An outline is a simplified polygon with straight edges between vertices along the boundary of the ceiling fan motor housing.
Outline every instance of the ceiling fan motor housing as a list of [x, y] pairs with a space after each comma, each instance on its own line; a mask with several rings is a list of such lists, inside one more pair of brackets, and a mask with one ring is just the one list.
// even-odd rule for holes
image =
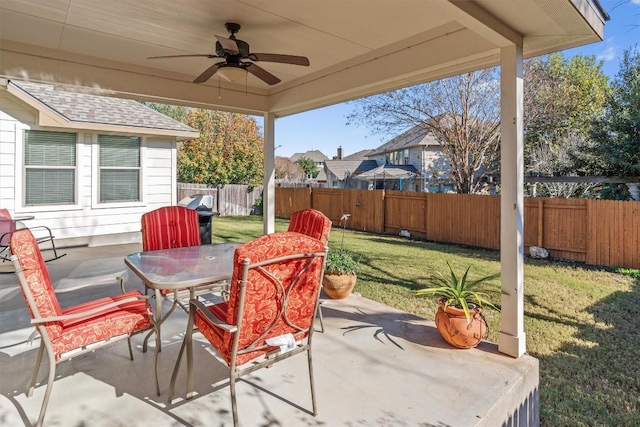
[[[249, 55], [249, 44], [244, 41], [235, 38], [236, 45], [237, 43], [239, 53], [237, 54], [243, 58], [247, 58]], [[220, 42], [216, 41], [215, 47], [217, 56], [223, 58], [228, 55], [232, 55], [224, 50]]]

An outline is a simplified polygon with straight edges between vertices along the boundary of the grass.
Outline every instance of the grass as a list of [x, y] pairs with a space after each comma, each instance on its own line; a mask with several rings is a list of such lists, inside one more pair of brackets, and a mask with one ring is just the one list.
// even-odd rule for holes
[[[637, 367], [640, 344], [640, 273], [632, 269], [599, 269], [580, 264], [527, 259], [525, 263], [525, 329], [528, 353], [540, 360], [540, 397], [541, 423], [545, 426], [640, 426], [640, 371]], [[471, 265], [470, 279], [483, 277], [500, 271], [499, 252], [411, 240], [394, 236], [372, 234], [345, 230], [344, 248], [360, 256], [358, 278], [355, 290], [365, 297], [428, 319], [434, 319], [436, 307], [436, 298], [416, 298], [412, 292], [424, 286], [435, 269], [446, 273], [446, 261], [450, 262], [455, 271], [462, 271]], [[262, 234], [262, 217], [222, 217], [214, 219], [214, 241], [247, 241]], [[500, 312], [485, 310], [489, 328], [489, 341], [496, 342], [500, 324]], [[330, 247], [339, 248], [343, 231], [335, 224], [329, 242]], [[491, 301], [499, 307], [499, 281], [483, 286], [483, 291], [495, 291]], [[276, 231], [286, 231], [288, 220], [276, 220]]]

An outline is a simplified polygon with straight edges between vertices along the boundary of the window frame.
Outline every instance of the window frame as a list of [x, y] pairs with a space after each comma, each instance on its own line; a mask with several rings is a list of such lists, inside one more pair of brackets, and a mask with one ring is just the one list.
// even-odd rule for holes
[[[16, 127], [16, 139], [17, 143], [15, 149], [16, 168], [15, 173], [15, 188], [20, 190], [16, 191], [15, 208], [15, 213], [20, 213], [25, 212], [32, 213], [71, 210], [75, 210], [79, 208], [80, 191], [79, 190], [79, 177], [81, 169], [82, 145], [82, 138], [80, 133], [76, 131], [64, 129], [43, 129], [24, 125]], [[74, 173], [73, 184], [73, 203], [47, 204], [38, 204], [26, 205], [27, 191], [26, 187], [27, 179], [27, 169], [31, 168], [26, 163], [26, 158], [25, 153], [27, 146], [27, 133], [32, 131], [37, 132], [66, 133], [75, 135], [75, 158], [73, 167], [65, 166], [64, 169], [69, 169], [73, 168]], [[46, 168], [55, 169], [55, 167], [48, 167]]]
[[[145, 179], [144, 167], [146, 148], [146, 137], [134, 134], [114, 134], [106, 132], [98, 132], [93, 134], [92, 143], [92, 159], [93, 169], [91, 186], [92, 190], [91, 204], [93, 209], [104, 209], [128, 207], [138, 207], [145, 206], [144, 178]], [[100, 202], [101, 181], [100, 150], [99, 136], [118, 136], [139, 138], [140, 143], [139, 164], [137, 168], [139, 172], [139, 187], [138, 192], [139, 200], [135, 201], [112, 201]]]

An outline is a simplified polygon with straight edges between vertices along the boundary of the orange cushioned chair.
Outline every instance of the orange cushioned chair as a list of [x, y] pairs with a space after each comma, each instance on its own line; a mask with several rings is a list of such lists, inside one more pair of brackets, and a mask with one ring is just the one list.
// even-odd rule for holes
[[144, 214], [141, 217], [143, 251], [148, 251], [193, 246], [197, 246], [201, 244], [199, 228], [199, 220], [197, 211], [181, 206], [166, 206]]
[[[187, 330], [172, 376], [169, 397], [171, 402], [182, 355], [186, 346], [187, 352], [187, 398], [191, 397], [193, 386], [193, 365], [192, 335], [195, 327], [206, 337], [229, 368], [233, 421], [237, 425], [237, 410], [235, 384], [237, 378], [261, 368], [273, 365], [279, 361], [302, 352], [307, 352], [313, 411], [313, 415], [317, 414], [312, 366], [311, 349], [313, 325], [326, 256], [325, 245], [319, 240], [294, 232], [281, 232], [263, 236], [237, 248], [234, 255], [234, 268], [230, 288], [229, 300], [206, 307], [196, 299], [190, 299], [190, 312]], [[280, 347], [267, 344], [267, 339], [291, 337], [291, 351], [281, 352]]]
[[325, 245], [327, 245], [332, 224], [331, 220], [319, 211], [312, 209], [307, 209], [295, 212], [291, 216], [288, 231], [301, 233], [319, 240]]
[[[143, 214], [141, 218], [143, 251], [150, 251], [193, 246], [201, 245], [198, 211], [181, 206], [167, 206]], [[156, 302], [156, 321], [159, 330], [162, 322], [173, 313], [177, 304], [188, 312], [188, 307], [179, 301], [189, 297], [191, 292], [187, 289], [173, 290], [162, 289], [155, 292]], [[221, 284], [203, 284], [194, 290], [194, 296], [211, 293], [213, 288], [220, 288]], [[173, 301], [173, 305], [166, 315], [162, 316], [162, 303], [165, 299]], [[146, 351], [148, 341], [153, 331], [144, 339], [143, 351]], [[160, 351], [160, 337], [157, 337], [156, 345]]]
[[[319, 240], [326, 246], [328, 242], [332, 223], [330, 219], [321, 212], [313, 209], [304, 209], [306, 210], [296, 211], [291, 216], [288, 231], [301, 233]], [[321, 302], [318, 309], [318, 315], [320, 320], [321, 332], [324, 332], [324, 328], [322, 310], [322, 302]]]
[[[55, 376], [56, 365], [63, 361], [125, 338], [128, 339], [130, 357], [133, 361], [130, 338], [132, 334], [153, 327], [152, 314], [144, 296], [137, 290], [91, 301], [67, 308], [60, 307], [47, 269], [36, 241], [29, 229], [20, 229], [12, 233], [11, 242], [12, 260], [20, 286], [34, 325], [41, 338], [41, 342], [35, 368], [27, 395], [32, 395], [45, 348], [49, 359], [49, 373], [47, 386], [37, 425], [42, 425]], [[159, 394], [158, 379], [154, 371], [156, 390]]]

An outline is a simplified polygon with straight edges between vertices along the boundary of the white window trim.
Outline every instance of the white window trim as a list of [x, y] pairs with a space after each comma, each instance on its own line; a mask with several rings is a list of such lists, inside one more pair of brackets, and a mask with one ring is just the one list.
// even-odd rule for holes
[[25, 135], [25, 131], [31, 130], [48, 132], [47, 131], [55, 132], [58, 130], [44, 129], [33, 127], [20, 123], [16, 123], [16, 130], [15, 159], [15, 206], [14, 210], [15, 214], [49, 212], [66, 211], [80, 210], [82, 206], [77, 202], [80, 200], [79, 185], [79, 176], [80, 174], [83, 144], [80, 141], [79, 133], [71, 131], [69, 133], [76, 133], [76, 155], [75, 178], [75, 192], [74, 199], [77, 203], [68, 205], [55, 205], [25, 206], [26, 199], [24, 186], [26, 170], [24, 163]]
[[144, 165], [146, 156], [147, 138], [139, 135], [131, 134], [126, 136], [136, 136], [140, 138], [140, 186], [139, 190], [140, 200], [133, 202], [117, 202], [99, 203], [99, 190], [100, 186], [99, 177], [100, 172], [99, 157], [100, 146], [98, 140], [98, 132], [92, 135], [91, 147], [92, 167], [92, 185], [91, 208], [96, 210], [101, 209], [126, 208], [131, 207], [142, 207], [146, 206], [145, 200], [146, 196], [145, 191], [145, 170]]

